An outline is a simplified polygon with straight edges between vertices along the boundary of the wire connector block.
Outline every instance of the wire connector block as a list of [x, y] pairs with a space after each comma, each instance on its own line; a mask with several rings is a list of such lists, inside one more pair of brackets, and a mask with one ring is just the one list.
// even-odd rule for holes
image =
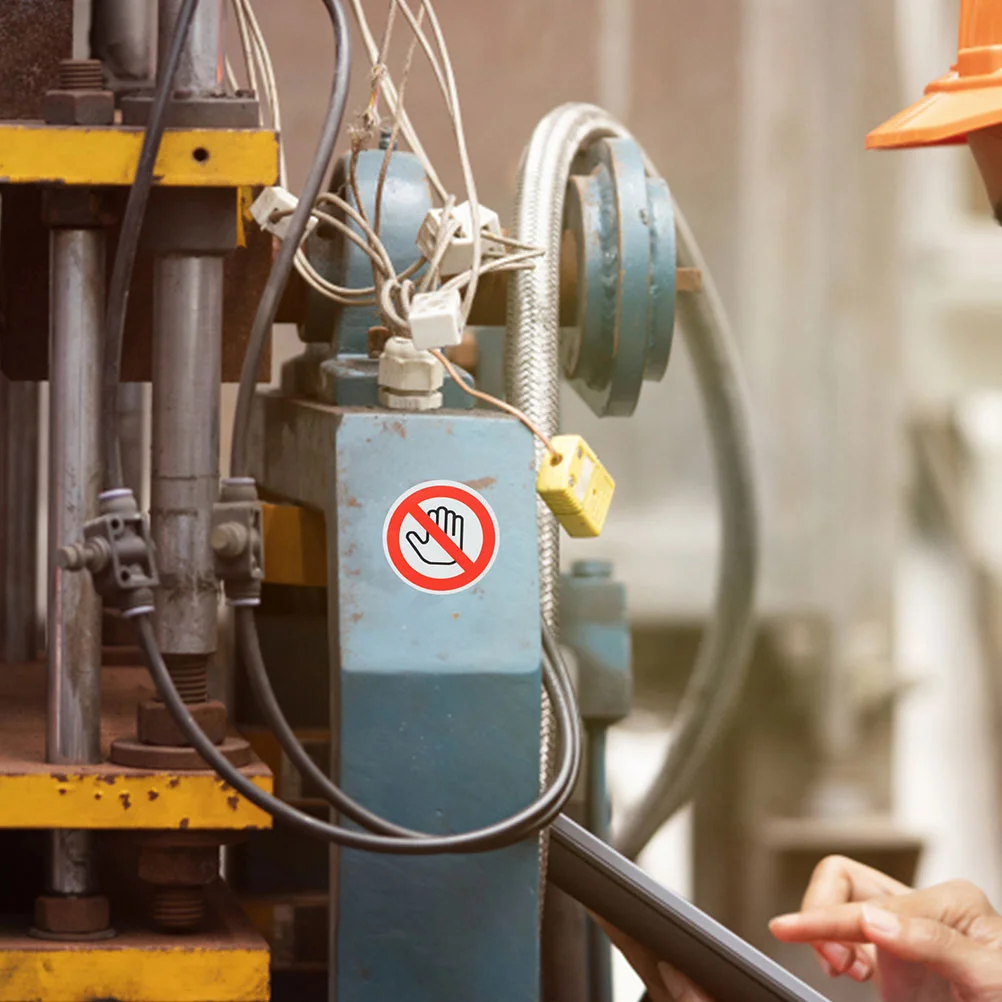
[[420, 350], [411, 339], [395, 336], [386, 342], [379, 360], [378, 379], [380, 404], [389, 409], [405, 411], [427, 411], [441, 408], [443, 401], [441, 389], [444, 382], [444, 369], [440, 362], [427, 351]]
[[119, 609], [124, 618], [151, 613], [153, 609], [153, 591], [159, 584], [154, 555], [154, 548], [145, 519], [139, 509], [132, 491], [128, 489], [116, 489], [100, 494], [100, 516], [84, 525], [84, 541], [61, 548], [56, 555], [56, 562], [63, 570], [76, 571], [87, 570], [91, 575], [95, 589], [109, 605]]
[[[260, 228], [283, 240], [287, 237], [291, 221], [291, 216], [298, 205], [299, 199], [286, 189], [279, 186], [265, 187], [252, 204], [250, 210], [252, 216]], [[307, 236], [315, 228], [317, 220], [311, 217], [307, 225]]]
[[253, 477], [225, 478], [221, 485], [219, 501], [214, 505], [210, 543], [214, 554], [216, 578], [223, 582], [228, 605], [241, 607], [260, 605], [261, 586], [264, 579], [264, 559], [262, 513]]
[[[417, 244], [422, 254], [429, 260], [434, 256], [443, 226], [454, 224], [456, 228], [440, 261], [439, 270], [443, 276], [460, 275], [473, 267], [473, 241], [474, 225], [472, 208], [468, 201], [455, 206], [446, 220], [444, 209], [430, 209], [418, 233]], [[491, 239], [493, 235], [502, 236], [499, 214], [480, 204], [477, 216], [481, 237], [481, 251], [483, 256], [500, 255], [506, 253], [503, 245]]]
[[461, 343], [464, 326], [461, 295], [457, 289], [442, 289], [434, 292], [420, 293], [413, 297], [408, 317], [414, 346], [418, 349], [428, 351], [457, 345]]
[[551, 439], [557, 455], [544, 458], [537, 481], [537, 491], [571, 537], [596, 537], [600, 535], [610, 507], [615, 488], [614, 480], [582, 437], [574, 435], [561, 435]]

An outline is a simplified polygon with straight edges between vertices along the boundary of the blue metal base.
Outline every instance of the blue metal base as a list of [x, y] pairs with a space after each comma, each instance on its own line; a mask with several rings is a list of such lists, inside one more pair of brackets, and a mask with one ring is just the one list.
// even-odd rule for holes
[[[484, 826], [516, 812], [538, 796], [541, 685], [534, 459], [530, 434], [514, 419], [482, 413], [409, 414], [339, 408], [267, 395], [259, 397], [256, 430], [264, 466], [255, 472], [265, 490], [327, 512], [329, 555], [328, 613], [332, 659], [332, 721], [339, 721], [340, 748], [333, 766], [344, 788], [354, 797], [394, 821], [429, 832], [456, 832]], [[490, 854], [419, 859], [343, 851], [333, 861], [335, 966], [331, 989], [339, 1002], [539, 1002], [539, 848], [532, 838], [521, 845]], [[383, 549], [383, 525], [397, 497], [420, 483], [443, 480], [469, 485], [492, 507], [498, 524], [499, 551], [490, 571], [466, 591], [431, 595], [409, 586], [392, 570]]]

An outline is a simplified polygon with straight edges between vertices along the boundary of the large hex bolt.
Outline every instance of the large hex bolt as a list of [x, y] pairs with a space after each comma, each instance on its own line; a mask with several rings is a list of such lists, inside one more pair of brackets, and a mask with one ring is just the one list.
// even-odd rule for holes
[[47, 92], [44, 99], [44, 117], [47, 124], [73, 126], [100, 126], [113, 124], [115, 117], [115, 100], [113, 92], [105, 88], [102, 64], [99, 60], [81, 60], [69, 59], [60, 64], [59, 87]]
[[[137, 714], [137, 736], [141, 743], [166, 747], [179, 747], [187, 744], [186, 738], [178, 727], [165, 704], [161, 700], [151, 699], [139, 703]], [[225, 740], [227, 729], [227, 713], [225, 705], [219, 701], [201, 701], [188, 704], [189, 711], [201, 729], [214, 744], [219, 745]]]
[[138, 877], [152, 889], [151, 916], [155, 925], [162, 931], [180, 933], [192, 931], [202, 924], [205, 913], [205, 889], [219, 878], [219, 852], [221, 841], [218, 833], [172, 832], [148, 836], [141, 842], [138, 869]]
[[33, 933], [36, 937], [55, 940], [86, 940], [107, 938], [115, 934], [110, 927], [110, 911], [108, 899], [104, 895], [72, 896], [43, 895], [36, 898]]

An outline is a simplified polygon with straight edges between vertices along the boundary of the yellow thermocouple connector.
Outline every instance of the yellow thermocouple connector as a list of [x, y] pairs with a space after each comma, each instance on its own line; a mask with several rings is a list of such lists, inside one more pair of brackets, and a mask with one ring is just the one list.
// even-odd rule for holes
[[616, 483], [581, 436], [563, 435], [552, 438], [552, 443], [558, 454], [544, 457], [537, 481], [537, 490], [569, 535], [573, 537], [596, 537], [600, 535], [608, 513]]

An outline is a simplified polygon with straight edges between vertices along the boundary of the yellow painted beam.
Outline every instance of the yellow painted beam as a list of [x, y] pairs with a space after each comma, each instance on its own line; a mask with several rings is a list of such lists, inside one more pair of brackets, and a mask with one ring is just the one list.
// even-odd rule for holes
[[[79, 186], [128, 186], [134, 178], [144, 134], [143, 129], [122, 127], [72, 127], [0, 122], [0, 183], [23, 184], [61, 184]], [[278, 175], [278, 143], [276, 133], [266, 130], [242, 129], [168, 129], [164, 136], [155, 170], [155, 183], [166, 186], [250, 187], [276, 184]]]
[[265, 580], [269, 583], [324, 588], [327, 583], [327, 555], [325, 521], [321, 512], [294, 505], [272, 504], [264, 503], [262, 507], [262, 522], [264, 538], [264, 560]]
[[[240, 796], [214, 773], [202, 772], [153, 773], [105, 766], [51, 772], [35, 769], [26, 772], [0, 772], [0, 828], [150, 829], [259, 829], [272, 827], [271, 817]], [[269, 793], [273, 790], [273, 779], [262, 764], [245, 770], [256, 786]]]
[[269, 952], [266, 941], [255, 931], [224, 885], [220, 884], [207, 890], [209, 915], [202, 932], [183, 936], [122, 928], [115, 939], [96, 942], [50, 943], [7, 929], [0, 931], [0, 1002], [91, 1002], [95, 999], [114, 999], [120, 1002], [266, 1002], [270, 997]]
[[191, 946], [153, 950], [110, 945], [101, 949], [73, 952], [54, 950], [0, 949], [0, 1002], [91, 1002], [95, 999], [114, 999], [118, 1002], [266, 1002], [270, 998], [269, 977], [269, 955], [267, 949], [218, 951]]

